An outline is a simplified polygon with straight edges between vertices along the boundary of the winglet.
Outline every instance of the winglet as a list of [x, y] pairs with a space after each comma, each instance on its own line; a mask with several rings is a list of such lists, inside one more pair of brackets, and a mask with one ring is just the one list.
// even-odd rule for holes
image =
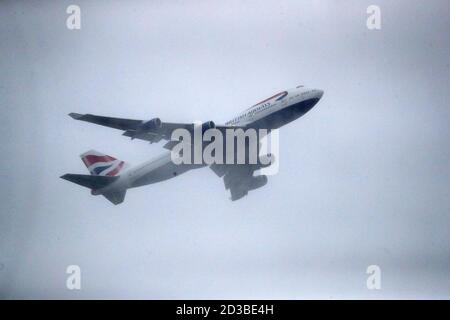
[[84, 115], [83, 114], [75, 113], [69, 113], [68, 115], [71, 117], [76, 120], [80, 120]]

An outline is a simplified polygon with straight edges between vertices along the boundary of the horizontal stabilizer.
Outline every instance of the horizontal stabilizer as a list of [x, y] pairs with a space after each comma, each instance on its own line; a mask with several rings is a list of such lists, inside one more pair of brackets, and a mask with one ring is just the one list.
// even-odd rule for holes
[[64, 174], [61, 178], [93, 190], [97, 190], [105, 187], [115, 181], [120, 177], [116, 176], [95, 176], [91, 175], [73, 174]]

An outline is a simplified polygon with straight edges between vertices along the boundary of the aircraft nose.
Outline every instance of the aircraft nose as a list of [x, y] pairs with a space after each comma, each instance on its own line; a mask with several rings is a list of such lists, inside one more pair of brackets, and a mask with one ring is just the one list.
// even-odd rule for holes
[[324, 93], [324, 91], [319, 89], [314, 90], [316, 91], [316, 95], [318, 99], [321, 99]]

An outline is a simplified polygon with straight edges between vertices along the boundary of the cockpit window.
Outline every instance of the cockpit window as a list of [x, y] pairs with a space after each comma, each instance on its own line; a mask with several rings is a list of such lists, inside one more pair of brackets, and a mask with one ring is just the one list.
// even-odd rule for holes
[[304, 85], [298, 85], [296, 88], [298, 89], [299, 88], [304, 87]]

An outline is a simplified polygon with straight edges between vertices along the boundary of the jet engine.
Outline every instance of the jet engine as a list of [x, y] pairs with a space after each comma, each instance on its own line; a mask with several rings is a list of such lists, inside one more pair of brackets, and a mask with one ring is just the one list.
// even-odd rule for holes
[[202, 133], [203, 133], [210, 129], [214, 129], [215, 127], [215, 123], [212, 121], [207, 121], [202, 124]]
[[[130, 139], [138, 138], [146, 134], [147, 132], [152, 131], [156, 131], [162, 127], [162, 123], [160, 119], [159, 118], [155, 118], [144, 122], [134, 130], [128, 130], [123, 134], [130, 137], [132, 138]], [[155, 140], [151, 142], [156, 142], [160, 140], [156, 139]]]
[[152, 119], [147, 121], [142, 124], [136, 131], [143, 132], [160, 129], [162, 125], [162, 120], [161, 122], [160, 118], [154, 118]]
[[195, 124], [194, 126], [194, 130], [201, 128], [202, 132], [202, 134], [206, 132], [206, 131], [210, 129], [214, 129], [215, 127], [215, 123], [212, 121], [207, 121], [201, 124]]

